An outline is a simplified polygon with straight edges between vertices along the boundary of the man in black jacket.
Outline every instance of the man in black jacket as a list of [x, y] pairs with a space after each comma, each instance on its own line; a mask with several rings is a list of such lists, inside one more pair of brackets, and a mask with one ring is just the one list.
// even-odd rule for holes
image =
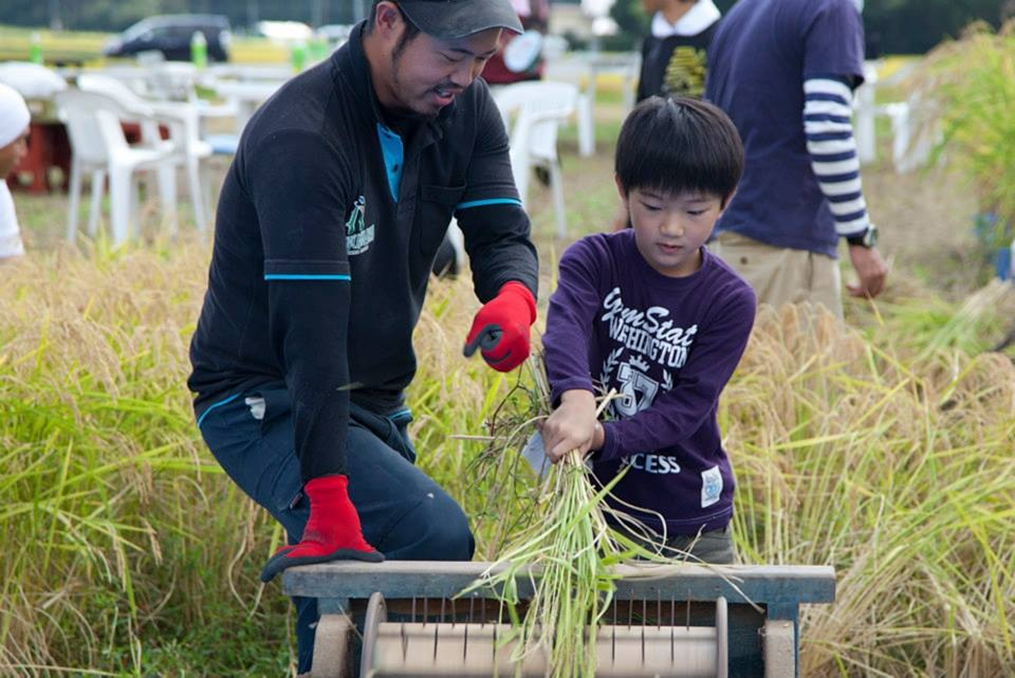
[[[432, 262], [453, 214], [463, 230], [481, 308], [466, 339], [466, 355], [478, 350], [496, 370], [512, 370], [528, 355], [530, 326], [534, 322], [537, 263], [528, 223], [512, 180], [507, 138], [500, 116], [479, 74], [497, 47], [502, 30], [521, 30], [509, 0], [376, 0], [369, 17], [328, 61], [293, 79], [260, 108], [247, 127], [222, 190], [208, 290], [190, 351], [194, 370], [189, 380], [201, 434], [227, 474], [286, 528], [290, 543], [269, 560], [261, 576], [266, 582], [289, 566], [340, 559], [470, 559], [475, 545], [461, 508], [413, 464], [416, 456], [405, 430], [411, 418], [403, 393], [417, 367], [410, 338], [423, 304]], [[313, 600], [298, 600], [299, 671], [309, 670], [317, 611]]]

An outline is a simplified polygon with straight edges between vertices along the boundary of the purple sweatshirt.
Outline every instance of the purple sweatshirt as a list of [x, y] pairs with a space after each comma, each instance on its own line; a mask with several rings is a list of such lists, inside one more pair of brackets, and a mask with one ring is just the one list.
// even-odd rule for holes
[[572, 245], [560, 260], [558, 286], [550, 300], [544, 344], [546, 365], [555, 405], [564, 391], [575, 389], [607, 392], [612, 388], [620, 394], [607, 409], [609, 420], [604, 423], [605, 445], [593, 458], [595, 474], [604, 485], [626, 464], [632, 468], [614, 490], [617, 499], [644, 510], [635, 510], [611, 500], [616, 507], [631, 513], [658, 532], [663, 529], [656, 512], [665, 518], [667, 535], [685, 535], [724, 528], [731, 518], [734, 480], [727, 455], [722, 447], [716, 415], [719, 396], [741, 358], [753, 325], [757, 301], [751, 287], [720, 259], [702, 248], [703, 260], [700, 270], [684, 278], [667, 277], [654, 270], [638, 252], [632, 228], [620, 233], [591, 235]]

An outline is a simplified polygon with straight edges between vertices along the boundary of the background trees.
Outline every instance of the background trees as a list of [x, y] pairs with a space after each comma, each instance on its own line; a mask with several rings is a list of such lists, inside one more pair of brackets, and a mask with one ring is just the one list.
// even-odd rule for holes
[[[118, 31], [142, 17], [162, 13], [185, 12], [218, 13], [228, 15], [235, 28], [240, 29], [260, 19], [297, 20], [315, 24], [352, 22], [364, 7], [369, 7], [371, 0], [5, 0], [0, 8], [0, 24], [60, 27], [76, 30]], [[868, 55], [873, 57], [885, 53], [923, 53], [948, 36], [955, 37], [965, 25], [976, 19], [982, 19], [997, 27], [1004, 18], [1015, 15], [1015, 0], [867, 0], [864, 13], [868, 42]], [[648, 24], [641, 7], [641, 0], [617, 0], [611, 13], [622, 29], [622, 34], [604, 44], [607, 48], [630, 49], [637, 45]], [[736, 0], [716, 0], [717, 5], [725, 12]], [[578, 0], [554, 0], [555, 3], [575, 4]]]

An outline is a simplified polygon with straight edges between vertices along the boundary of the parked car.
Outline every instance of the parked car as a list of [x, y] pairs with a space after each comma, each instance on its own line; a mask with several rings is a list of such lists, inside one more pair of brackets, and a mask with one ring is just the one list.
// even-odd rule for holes
[[204, 35], [207, 45], [207, 54], [210, 61], [228, 61], [231, 36], [228, 18], [221, 15], [178, 14], [149, 17], [136, 23], [108, 42], [102, 51], [107, 57], [132, 56], [140, 52], [153, 51], [161, 52], [166, 60], [187, 61], [191, 59], [191, 41], [194, 33], [200, 31]]

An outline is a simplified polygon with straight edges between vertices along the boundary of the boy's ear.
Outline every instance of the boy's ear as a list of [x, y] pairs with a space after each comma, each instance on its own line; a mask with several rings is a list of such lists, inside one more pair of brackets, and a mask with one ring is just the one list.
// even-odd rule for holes
[[616, 187], [625, 209], [628, 209], [628, 197], [627, 192], [624, 187], [620, 180], [619, 175], [615, 174], [614, 177]]

